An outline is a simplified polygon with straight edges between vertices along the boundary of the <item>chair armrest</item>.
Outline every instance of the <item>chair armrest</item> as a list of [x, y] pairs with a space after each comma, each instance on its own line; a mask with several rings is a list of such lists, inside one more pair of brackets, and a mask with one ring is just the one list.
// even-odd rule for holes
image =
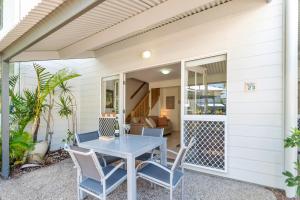
[[175, 155], [178, 155], [178, 152], [172, 151], [174, 150], [167, 149], [167, 152], [171, 153]]
[[144, 164], [152, 164], [166, 171], [171, 174], [173, 172], [171, 170], [164, 166], [160, 164], [153, 161], [145, 161], [141, 163], [135, 168], [137, 169]]
[[111, 170], [104, 178], [105, 180], [109, 178], [113, 173], [123, 165], [125, 164], [125, 162], [121, 162]]

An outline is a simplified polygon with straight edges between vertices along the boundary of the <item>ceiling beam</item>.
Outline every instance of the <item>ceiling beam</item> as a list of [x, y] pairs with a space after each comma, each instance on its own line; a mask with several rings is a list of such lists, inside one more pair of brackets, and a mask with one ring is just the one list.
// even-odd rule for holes
[[[10, 62], [18, 62], [37, 61], [54, 60], [58, 60], [62, 58], [59, 55], [58, 51], [25, 51], [20, 53], [14, 57], [10, 59]], [[80, 59], [91, 58], [95, 58], [95, 52], [93, 51], [87, 51], [70, 58], [68, 59]]]
[[60, 50], [59, 53], [62, 58], [68, 58], [87, 50], [94, 50], [115, 42], [119, 41], [128, 37], [138, 32], [146, 29], [165, 20], [169, 19], [177, 15], [191, 10], [198, 7], [214, 1], [215, 0], [190, 0], [186, 1], [180, 0], [170, 0], [165, 2], [142, 13], [132, 17], [110, 28], [103, 31], [97, 33], [89, 37], [79, 41], [71, 45]]
[[9, 60], [13, 57], [17, 55], [25, 50], [48, 36], [52, 33], [58, 30], [62, 27], [75, 19], [96, 6], [105, 1], [106, 0], [68, 0], [46, 17], [42, 20], [25, 34], [9, 46], [2, 52], [3, 60]]

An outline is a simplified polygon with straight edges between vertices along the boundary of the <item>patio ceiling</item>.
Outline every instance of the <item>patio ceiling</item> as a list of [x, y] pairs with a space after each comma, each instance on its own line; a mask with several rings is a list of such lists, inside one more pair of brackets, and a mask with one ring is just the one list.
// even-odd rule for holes
[[[58, 59], [94, 57], [93, 51], [104, 47], [136, 35], [144, 33], [192, 15], [225, 3], [232, 0], [191, 0], [187, 1], [177, 0], [106, 0], [87, 11], [45, 37], [36, 41], [20, 54], [12, 59], [14, 61]], [[61, 7], [65, 6], [66, 2], [72, 2], [72, 0], [67, 0]], [[41, 21], [47, 24], [47, 17]]]

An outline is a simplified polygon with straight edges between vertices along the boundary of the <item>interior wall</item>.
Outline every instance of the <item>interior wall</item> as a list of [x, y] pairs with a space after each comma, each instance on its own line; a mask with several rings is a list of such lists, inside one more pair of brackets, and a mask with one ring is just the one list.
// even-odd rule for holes
[[[161, 88], [161, 94], [160, 98], [161, 102], [161, 112], [163, 112], [166, 116], [171, 121], [172, 125], [174, 131], [180, 131], [180, 102], [180, 87], [176, 86], [174, 87], [167, 87]], [[166, 98], [169, 96], [174, 96], [175, 98], [175, 108], [173, 109], [167, 109], [166, 106]]]
[[126, 79], [126, 110], [126, 117], [129, 115], [134, 108], [148, 92], [149, 90], [149, 84], [147, 83], [143, 86], [139, 92], [131, 99], [131, 97], [144, 82], [140, 81], [136, 79], [128, 78], [130, 79]]
[[[227, 159], [228, 169], [227, 173], [221, 173], [205, 170], [201, 171], [241, 180], [279, 188], [284, 188], [284, 183], [282, 173], [284, 164], [283, 131], [283, 48], [283, 0], [274, 0], [269, 3], [261, 0], [240, 0], [230, 2], [184, 19], [147, 33], [101, 49], [97, 51], [97, 59], [99, 63], [99, 69], [102, 75], [107, 75], [176, 62], [182, 60], [205, 57], [227, 53], [227, 89], [228, 93], [227, 120]], [[247, 93], [244, 88], [245, 83], [250, 81], [256, 83], [256, 91]], [[146, 49], [153, 53], [150, 59], [142, 59], [140, 55]]]

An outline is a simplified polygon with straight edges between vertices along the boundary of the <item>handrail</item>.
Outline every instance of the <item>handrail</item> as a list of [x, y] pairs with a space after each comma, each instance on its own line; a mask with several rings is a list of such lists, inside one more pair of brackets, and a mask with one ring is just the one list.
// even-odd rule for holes
[[133, 117], [137, 117], [146, 116], [149, 114], [150, 107], [149, 109], [149, 97], [150, 91], [148, 91], [145, 95], [140, 101], [132, 110], [128, 116], [126, 117], [126, 121], [131, 121], [129, 120]]
[[144, 86], [145, 84], [146, 86], [146, 82], [143, 82], [137, 90], [131, 95], [130, 99], [133, 99], [137, 94]]

